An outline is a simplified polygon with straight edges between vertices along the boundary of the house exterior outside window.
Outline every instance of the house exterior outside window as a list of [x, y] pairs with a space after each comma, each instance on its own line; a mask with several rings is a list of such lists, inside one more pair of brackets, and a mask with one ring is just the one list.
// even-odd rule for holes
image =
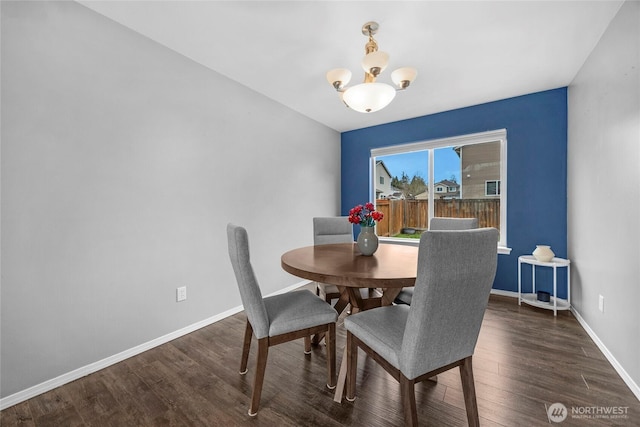
[[461, 182], [462, 192], [461, 197], [464, 199], [480, 199], [500, 195], [499, 191], [492, 194], [487, 191], [487, 182], [500, 182], [501, 154], [500, 141], [468, 145], [457, 147], [461, 160]]
[[375, 175], [377, 178], [375, 188], [375, 195], [376, 199], [383, 199], [389, 197], [389, 195], [393, 194], [393, 191], [391, 187], [391, 175], [383, 161], [376, 161], [375, 168]]
[[460, 189], [459, 185], [455, 181], [447, 180], [443, 180], [435, 183], [435, 192], [438, 193], [438, 198], [445, 199], [456, 199], [460, 198], [459, 188]]

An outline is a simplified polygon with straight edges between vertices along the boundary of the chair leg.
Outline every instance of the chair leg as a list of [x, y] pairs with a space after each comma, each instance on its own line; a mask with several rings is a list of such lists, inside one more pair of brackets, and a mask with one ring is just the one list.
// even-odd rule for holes
[[267, 336], [267, 338], [258, 339], [258, 352], [254, 385], [252, 393], [251, 405], [248, 413], [251, 417], [257, 415], [261, 394], [267, 361], [269, 344]]
[[250, 352], [251, 340], [253, 332], [252, 327], [248, 319], [247, 319], [246, 323], [246, 327], [244, 336], [242, 356], [241, 359], [240, 374], [243, 375], [247, 373], [247, 367], [249, 352]]
[[465, 358], [459, 368], [462, 382], [466, 410], [467, 414], [468, 424], [471, 427], [477, 427], [480, 425], [475, 389], [472, 366], [472, 356]]
[[311, 336], [305, 336], [304, 339], [304, 353], [308, 355], [309, 354], [311, 354]]
[[346, 344], [347, 350], [347, 369], [346, 388], [347, 386], [346, 399], [349, 401], [354, 401], [355, 399], [356, 380], [357, 368], [357, 364], [358, 348], [356, 343], [351, 333], [347, 331], [347, 340]]
[[406, 426], [418, 426], [416, 403], [415, 398], [414, 381], [409, 379], [404, 375], [400, 373], [400, 380], [401, 396]]
[[329, 389], [334, 389], [336, 386], [336, 327], [335, 323], [331, 323], [328, 325], [328, 329], [325, 336], [327, 359], [328, 380], [327, 385]]

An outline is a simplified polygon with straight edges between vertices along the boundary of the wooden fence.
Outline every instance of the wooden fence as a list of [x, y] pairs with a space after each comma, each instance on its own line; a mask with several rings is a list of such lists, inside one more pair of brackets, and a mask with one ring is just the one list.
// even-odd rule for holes
[[[401, 233], [403, 228], [414, 228], [418, 230], [428, 230], [428, 200], [396, 200], [378, 199], [376, 203], [376, 209], [384, 214], [384, 218], [376, 225], [376, 233], [380, 236], [394, 236]], [[464, 218], [473, 217], [478, 218], [479, 227], [494, 227], [499, 229], [500, 223], [500, 199], [453, 199], [449, 200], [437, 199], [434, 206], [434, 213], [436, 217], [457, 217]]]

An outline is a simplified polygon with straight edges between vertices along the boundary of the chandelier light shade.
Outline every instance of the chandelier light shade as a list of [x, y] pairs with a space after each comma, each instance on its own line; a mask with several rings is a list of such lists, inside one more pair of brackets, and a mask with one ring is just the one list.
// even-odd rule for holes
[[346, 105], [359, 112], [366, 113], [377, 111], [387, 106], [395, 97], [396, 91], [393, 87], [387, 84], [386, 83], [362, 83], [349, 88], [343, 93], [343, 100]]
[[349, 83], [352, 75], [351, 71], [347, 69], [342, 69], [341, 68], [330, 70], [327, 74], [327, 79], [329, 83], [333, 85], [336, 90], [339, 90]]
[[389, 55], [385, 52], [378, 51], [367, 54], [362, 60], [362, 66], [365, 72], [375, 76], [379, 75], [387, 67], [389, 59]]
[[410, 83], [416, 78], [417, 74], [417, 69], [410, 67], [403, 67], [393, 71], [391, 75], [391, 79], [396, 86], [402, 89], [404, 89], [409, 86]]
[[326, 76], [328, 81], [339, 94], [340, 98], [346, 106], [358, 112], [369, 113], [377, 111], [387, 106], [394, 98], [397, 91], [405, 90], [415, 79], [417, 75], [417, 69], [410, 67], [402, 67], [392, 72], [391, 77], [395, 87], [385, 83], [376, 82], [376, 78], [385, 70], [389, 62], [389, 56], [386, 52], [378, 51], [377, 43], [373, 37], [377, 32], [379, 25], [375, 22], [366, 22], [362, 28], [362, 33], [369, 38], [365, 46], [365, 55], [361, 63], [365, 73], [364, 82], [351, 87], [346, 87], [350, 81], [352, 74], [349, 70], [340, 68], [330, 70]]

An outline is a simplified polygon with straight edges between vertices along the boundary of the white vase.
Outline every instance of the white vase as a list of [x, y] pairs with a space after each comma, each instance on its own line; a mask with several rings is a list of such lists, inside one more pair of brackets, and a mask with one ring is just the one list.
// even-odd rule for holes
[[536, 249], [534, 250], [532, 254], [538, 261], [545, 262], [550, 262], [554, 258], [555, 254], [548, 245], [536, 245]]
[[378, 247], [378, 238], [375, 233], [375, 227], [361, 226], [360, 232], [357, 238], [357, 244], [360, 251], [364, 256], [370, 256], [374, 254]]

